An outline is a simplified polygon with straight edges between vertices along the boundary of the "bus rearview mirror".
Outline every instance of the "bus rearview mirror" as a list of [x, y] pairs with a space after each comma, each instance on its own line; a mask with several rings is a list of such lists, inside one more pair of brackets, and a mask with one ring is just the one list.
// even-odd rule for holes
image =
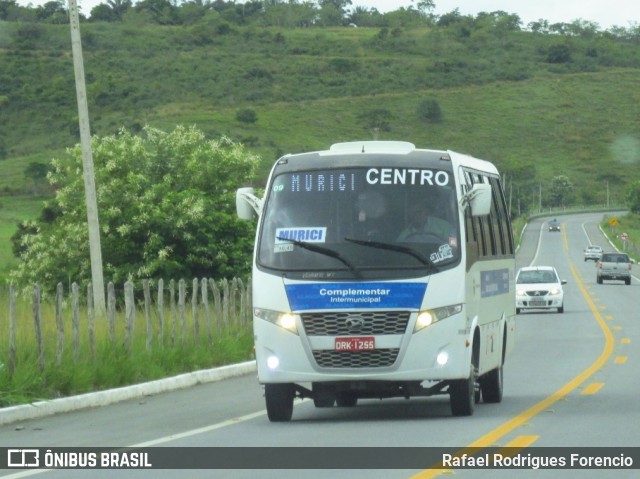
[[244, 188], [239, 188], [236, 192], [236, 209], [238, 217], [244, 220], [252, 220], [256, 215], [260, 215], [262, 207], [262, 199], [258, 198], [254, 193], [254, 189], [251, 187], [246, 187]]
[[469, 205], [472, 216], [487, 216], [490, 212], [492, 198], [491, 191], [491, 185], [487, 183], [476, 183], [469, 192], [466, 193], [463, 198], [463, 202]]

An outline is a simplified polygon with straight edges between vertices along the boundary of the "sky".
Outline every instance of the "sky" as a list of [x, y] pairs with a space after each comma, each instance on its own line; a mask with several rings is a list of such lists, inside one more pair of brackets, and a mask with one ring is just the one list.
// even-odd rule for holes
[[[547, 20], [551, 23], [569, 23], [578, 19], [597, 23], [601, 29], [607, 29], [613, 26], [628, 27], [640, 24], [640, 0], [434, 0], [436, 7], [433, 13], [440, 15], [450, 12], [458, 8], [462, 15], [476, 15], [480, 12], [504, 11], [510, 14], [517, 14], [521, 19], [525, 28], [528, 23], [542, 19]], [[352, 7], [359, 6], [375, 8], [382, 13], [417, 4], [417, 0], [413, 4], [410, 0], [352, 0]], [[106, 3], [106, 0], [77, 0], [81, 12], [88, 16], [93, 7], [101, 3]], [[45, 4], [49, 0], [18, 0], [18, 4], [35, 6]]]
[[[452, 11], [458, 8], [462, 15], [476, 15], [480, 12], [504, 11], [510, 14], [516, 14], [521, 18], [524, 27], [531, 22], [541, 19], [547, 20], [551, 23], [570, 23], [577, 19], [585, 20], [597, 23], [601, 29], [607, 29], [613, 26], [619, 26], [627, 28], [633, 24], [640, 24], [640, 0], [635, 0], [432, 0], [436, 7], [433, 12], [438, 16]], [[383, 12], [417, 4], [417, 0], [413, 2], [409, 0], [352, 0], [352, 6], [358, 6], [373, 7]]]

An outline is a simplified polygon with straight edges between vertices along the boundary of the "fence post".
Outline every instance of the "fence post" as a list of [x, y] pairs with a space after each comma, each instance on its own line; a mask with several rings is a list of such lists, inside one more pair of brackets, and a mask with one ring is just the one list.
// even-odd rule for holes
[[224, 325], [227, 327], [229, 326], [229, 283], [225, 277], [222, 281], [222, 313]]
[[245, 319], [247, 323], [252, 324], [253, 318], [252, 292], [252, 282], [250, 278], [249, 277], [247, 288], [247, 314]]
[[38, 364], [40, 372], [44, 371], [45, 366], [44, 347], [42, 338], [41, 319], [41, 292], [40, 287], [37, 283], [34, 285], [33, 296], [33, 312], [35, 331], [38, 350]]
[[146, 323], [146, 330], [147, 334], [146, 341], [146, 349], [151, 351], [152, 345], [153, 329], [150, 310], [151, 306], [151, 301], [149, 281], [148, 279], [143, 280], [144, 303], [144, 307]]
[[79, 288], [78, 284], [74, 282], [71, 287], [72, 297], [72, 319], [73, 341], [74, 361], [77, 361], [79, 356]]
[[115, 317], [116, 311], [116, 302], [115, 287], [113, 282], [109, 282], [107, 286], [107, 315], [110, 343], [112, 347], [116, 344]]
[[16, 363], [16, 322], [15, 299], [15, 289], [12, 283], [9, 286], [9, 353], [8, 368], [9, 376], [12, 377], [15, 371]]
[[176, 341], [177, 325], [177, 315], [175, 299], [175, 283], [172, 278], [170, 281], [170, 303], [172, 323], [171, 340], [171, 344], [174, 345]]
[[158, 340], [160, 345], [164, 345], [164, 284], [163, 279], [159, 279], [158, 283], [157, 304], [157, 309], [159, 321], [159, 325]]
[[95, 335], [95, 321], [94, 298], [92, 285], [91, 281], [87, 286], [87, 304], [89, 341], [91, 354], [94, 360], [96, 356]]
[[246, 293], [244, 283], [242, 279], [238, 279], [239, 297], [240, 304], [239, 308], [238, 317], [238, 323], [241, 325], [245, 323], [246, 309]]
[[212, 333], [211, 314], [209, 305], [208, 294], [208, 288], [207, 286], [208, 282], [206, 278], [203, 278], [201, 282], [201, 287], [202, 303], [204, 307], [204, 311], [206, 323], [207, 337], [208, 344], [211, 346], [213, 343]]
[[182, 342], [186, 341], [187, 336], [185, 302], [186, 300], [186, 283], [184, 279], [180, 279], [178, 285], [178, 307], [181, 321], [182, 335]]
[[124, 286], [125, 298], [125, 313], [126, 317], [125, 334], [125, 345], [127, 354], [131, 354], [132, 350], [132, 345], [135, 321], [135, 310], [134, 293], [133, 282], [127, 281]]
[[60, 365], [62, 361], [63, 354], [64, 348], [64, 326], [62, 314], [63, 292], [63, 286], [61, 282], [57, 284], [56, 291], [56, 316], [57, 336], [57, 340], [56, 359], [55, 364]]
[[211, 290], [214, 298], [214, 316], [216, 323], [216, 328], [219, 337], [221, 331], [222, 325], [222, 319], [221, 304], [220, 291], [216, 283], [213, 279], [209, 279], [209, 285]]
[[199, 280], [195, 277], [192, 282], [192, 314], [194, 326], [194, 342], [196, 345], [199, 340], [199, 318], [198, 295], [198, 289]]

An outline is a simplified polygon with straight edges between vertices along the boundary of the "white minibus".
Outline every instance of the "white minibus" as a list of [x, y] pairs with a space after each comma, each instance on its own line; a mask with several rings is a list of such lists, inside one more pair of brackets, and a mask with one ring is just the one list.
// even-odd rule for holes
[[513, 346], [515, 337], [514, 249], [512, 231], [499, 173], [492, 163], [451, 151], [419, 149], [409, 142], [363, 141], [333, 144], [329, 150], [286, 155], [277, 160], [270, 173], [263, 198], [257, 198], [252, 187], [239, 188], [236, 197], [238, 215], [244, 219], [258, 218], [252, 277], [253, 322], [258, 379], [263, 386], [269, 421], [290, 421], [295, 398], [311, 398], [316, 407], [354, 407], [360, 399], [448, 395], [453, 416], [473, 415], [476, 402], [499, 403], [503, 396], [503, 365]]

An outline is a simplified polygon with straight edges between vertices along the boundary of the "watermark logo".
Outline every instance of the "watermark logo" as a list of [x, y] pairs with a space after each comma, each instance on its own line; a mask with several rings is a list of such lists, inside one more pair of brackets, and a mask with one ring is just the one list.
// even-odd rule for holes
[[7, 467], [28, 468], [37, 468], [40, 464], [40, 453], [39, 449], [7, 449]]

